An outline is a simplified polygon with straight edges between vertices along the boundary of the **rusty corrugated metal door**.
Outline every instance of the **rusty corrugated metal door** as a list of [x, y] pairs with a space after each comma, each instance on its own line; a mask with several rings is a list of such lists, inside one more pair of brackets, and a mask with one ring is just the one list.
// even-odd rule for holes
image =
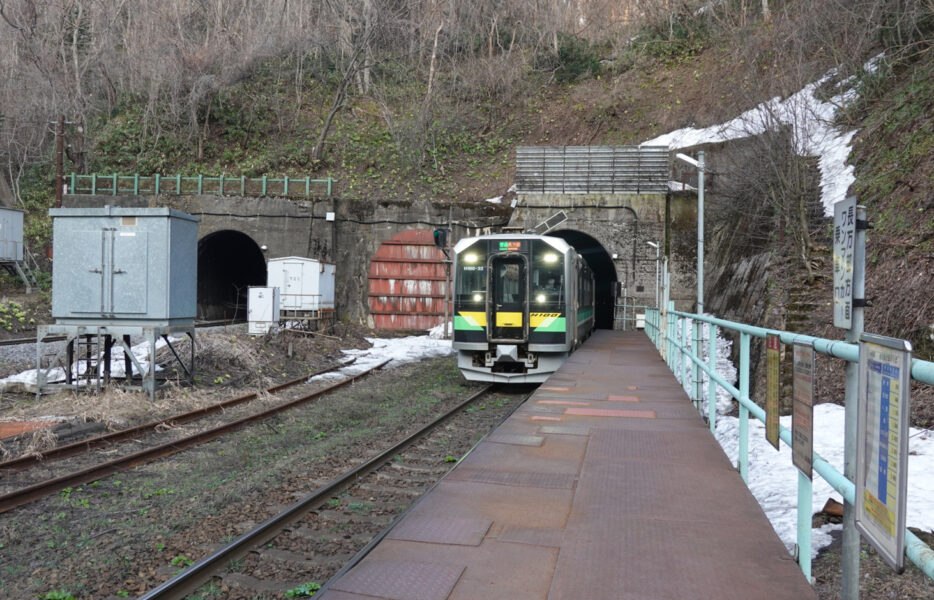
[[434, 245], [432, 230], [417, 229], [405, 231], [384, 242], [370, 261], [368, 303], [375, 327], [383, 329], [416, 329], [427, 330], [440, 324], [444, 318], [444, 303], [447, 275], [444, 253]]

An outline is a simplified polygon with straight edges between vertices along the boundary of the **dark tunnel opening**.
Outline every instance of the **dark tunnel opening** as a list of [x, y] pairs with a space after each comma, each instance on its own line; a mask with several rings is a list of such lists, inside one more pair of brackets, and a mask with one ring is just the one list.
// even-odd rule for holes
[[594, 273], [595, 281], [595, 326], [600, 329], [614, 329], [614, 324], [617, 280], [616, 269], [610, 256], [599, 242], [591, 236], [582, 232], [570, 230], [565, 230], [547, 233], [551, 236], [562, 238], [577, 250], [586, 261]]
[[212, 233], [198, 241], [198, 314], [200, 319], [212, 320], [227, 319], [246, 319], [248, 286], [265, 286], [267, 277], [266, 264], [262, 251], [248, 235], [234, 230], [225, 230]]

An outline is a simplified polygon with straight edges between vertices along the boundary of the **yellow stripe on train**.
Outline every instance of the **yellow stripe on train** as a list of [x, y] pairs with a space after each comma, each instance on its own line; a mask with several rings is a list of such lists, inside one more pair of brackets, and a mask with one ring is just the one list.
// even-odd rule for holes
[[459, 315], [465, 319], [472, 327], [486, 327], [487, 323], [486, 313], [481, 311], [479, 312], [475, 312], [459, 311]]
[[560, 317], [562, 313], [550, 313], [536, 312], [534, 313], [530, 313], [530, 327], [534, 329], [544, 325], [545, 326], [550, 325], [554, 319]]
[[523, 327], [523, 313], [519, 312], [498, 312], [496, 315], [496, 327]]

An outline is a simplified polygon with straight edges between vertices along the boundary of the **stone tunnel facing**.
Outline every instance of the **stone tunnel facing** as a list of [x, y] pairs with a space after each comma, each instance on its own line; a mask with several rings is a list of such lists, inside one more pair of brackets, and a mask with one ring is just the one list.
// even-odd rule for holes
[[265, 258], [259, 246], [246, 234], [231, 229], [208, 234], [198, 242], [198, 318], [206, 320], [233, 319], [245, 319], [247, 315], [247, 295], [249, 286], [262, 286], [266, 284], [267, 275]]
[[549, 232], [548, 235], [561, 238], [574, 247], [577, 251], [586, 261], [594, 273], [596, 302], [595, 311], [595, 326], [599, 329], [614, 329], [617, 278], [615, 265], [607, 252], [595, 238], [583, 232], [571, 230]]

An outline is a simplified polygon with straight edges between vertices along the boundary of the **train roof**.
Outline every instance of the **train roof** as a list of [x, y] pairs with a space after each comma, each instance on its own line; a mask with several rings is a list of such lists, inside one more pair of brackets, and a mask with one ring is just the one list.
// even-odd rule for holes
[[460, 239], [454, 246], [454, 251], [459, 252], [478, 241], [485, 240], [542, 240], [550, 245], [560, 252], [565, 253], [573, 247], [563, 239], [558, 237], [531, 234], [493, 234], [489, 235], [479, 236]]

